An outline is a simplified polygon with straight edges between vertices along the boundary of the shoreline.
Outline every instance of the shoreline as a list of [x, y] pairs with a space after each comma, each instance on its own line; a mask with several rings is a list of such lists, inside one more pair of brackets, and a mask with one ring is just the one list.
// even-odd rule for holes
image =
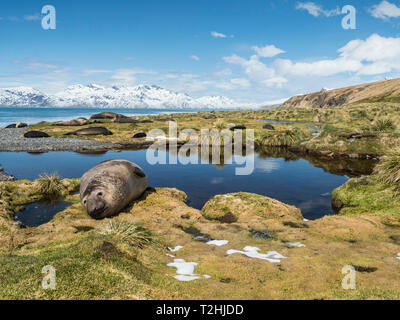
[[27, 152], [38, 153], [56, 151], [87, 152], [93, 151], [94, 152], [106, 151], [123, 148], [121, 145], [108, 142], [101, 142], [93, 140], [70, 138], [57, 138], [53, 137], [47, 138], [24, 138], [23, 134], [29, 127], [26, 128], [0, 129], [0, 152]]

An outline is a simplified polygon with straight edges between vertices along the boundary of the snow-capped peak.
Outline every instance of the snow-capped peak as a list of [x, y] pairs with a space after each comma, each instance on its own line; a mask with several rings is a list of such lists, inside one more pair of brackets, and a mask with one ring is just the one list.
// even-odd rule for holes
[[238, 103], [226, 97], [220, 96], [206, 96], [198, 98], [194, 98], [186, 94], [174, 92], [164, 88], [154, 85], [122, 86], [105, 87], [105, 86], [94, 84], [85, 85], [78, 84], [69, 86], [64, 90], [53, 95], [48, 95], [36, 89], [25, 87], [6, 89], [0, 89], [0, 106], [27, 107], [27, 106], [38, 107], [44, 106], [49, 107], [86, 107], [109, 108], [175, 108], [179, 109], [196, 108], [210, 108], [215, 109], [232, 108], [241, 107]]

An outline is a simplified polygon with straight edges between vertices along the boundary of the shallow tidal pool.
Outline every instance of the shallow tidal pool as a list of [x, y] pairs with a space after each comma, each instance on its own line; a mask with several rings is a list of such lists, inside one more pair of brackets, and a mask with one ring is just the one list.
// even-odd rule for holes
[[[287, 151], [271, 149], [254, 153], [254, 170], [252, 174], [240, 176], [235, 174], [235, 168], [244, 166], [235, 164], [218, 165], [210, 164], [160, 164], [150, 165], [146, 158], [147, 150], [133, 151], [111, 152], [96, 154], [83, 154], [71, 152], [56, 152], [35, 154], [23, 153], [0, 153], [0, 163], [7, 173], [14, 175], [18, 179], [26, 179], [33, 180], [46, 173], [56, 173], [62, 178], [80, 178], [83, 173], [102, 161], [114, 159], [125, 159], [140, 165], [148, 175], [150, 187], [173, 187], [184, 191], [188, 196], [188, 205], [200, 209], [213, 195], [237, 192], [249, 192], [268, 196], [301, 209], [304, 217], [308, 219], [316, 219], [333, 213], [331, 206], [331, 192], [347, 181], [349, 175], [369, 174], [373, 167], [374, 163], [369, 161], [325, 160], [309, 158], [305, 159]], [[188, 157], [198, 157], [196, 154]]]

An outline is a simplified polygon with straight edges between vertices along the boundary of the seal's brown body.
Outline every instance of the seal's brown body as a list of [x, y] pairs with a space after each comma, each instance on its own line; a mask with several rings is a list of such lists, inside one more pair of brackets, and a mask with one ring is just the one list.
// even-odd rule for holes
[[83, 205], [91, 217], [98, 219], [113, 216], [117, 214], [132, 201], [140, 197], [148, 186], [148, 179], [140, 167], [135, 164], [125, 160], [109, 160], [101, 163], [94, 167], [83, 175], [81, 179], [80, 190], [80, 198]]

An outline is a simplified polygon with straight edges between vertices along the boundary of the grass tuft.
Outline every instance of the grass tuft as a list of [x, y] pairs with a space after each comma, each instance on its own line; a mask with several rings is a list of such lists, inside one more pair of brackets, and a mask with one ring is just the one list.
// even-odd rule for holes
[[371, 128], [375, 131], [381, 132], [385, 132], [394, 131], [396, 128], [396, 126], [392, 120], [387, 118], [382, 118], [384, 119], [378, 119], [375, 123], [375, 125]]
[[57, 199], [62, 195], [63, 187], [62, 183], [58, 175], [54, 174], [50, 175], [46, 174], [41, 176], [40, 177], [36, 182], [38, 191], [44, 198], [51, 200]]
[[292, 128], [281, 132], [272, 132], [265, 135], [261, 140], [261, 144], [265, 146], [285, 147], [294, 145], [295, 144], [304, 138], [304, 135], [302, 131], [298, 128]]
[[111, 220], [101, 229], [100, 234], [112, 237], [124, 242], [126, 242], [133, 246], [140, 248], [140, 249], [150, 244], [155, 244], [155, 241], [151, 232], [148, 230], [138, 225], [123, 221]]
[[400, 183], [400, 151], [399, 149], [390, 155], [383, 157], [377, 166], [375, 167], [374, 172], [378, 177], [378, 180], [382, 183], [387, 184]]

